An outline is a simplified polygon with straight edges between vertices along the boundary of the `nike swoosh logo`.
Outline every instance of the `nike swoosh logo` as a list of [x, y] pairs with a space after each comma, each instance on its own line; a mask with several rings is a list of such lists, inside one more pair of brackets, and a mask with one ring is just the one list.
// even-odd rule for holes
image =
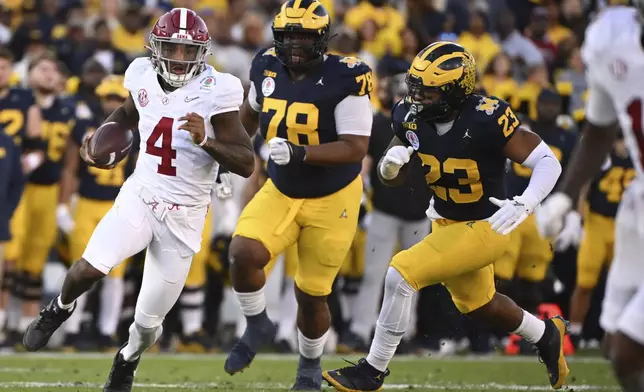
[[199, 98], [200, 97], [196, 97], [190, 98], [186, 97], [185, 100], [186, 103], [193, 101]]

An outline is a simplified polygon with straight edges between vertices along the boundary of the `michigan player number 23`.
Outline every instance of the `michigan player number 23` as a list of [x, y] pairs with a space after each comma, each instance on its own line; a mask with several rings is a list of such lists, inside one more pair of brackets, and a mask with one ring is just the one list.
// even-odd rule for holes
[[[292, 102], [289, 106], [286, 100], [265, 97], [263, 101], [263, 106], [262, 110], [265, 114], [272, 110], [274, 113], [269, 123], [266, 136], [267, 141], [277, 136], [279, 127], [286, 117], [286, 129], [288, 141], [298, 145], [319, 145], [319, 139], [318, 131], [319, 121], [319, 110], [313, 103]], [[301, 136], [306, 137], [306, 143], [301, 142]]]
[[[470, 203], [477, 202], [483, 195], [483, 187], [480, 181], [480, 174], [478, 164], [473, 159], [449, 158], [441, 163], [435, 156], [427, 154], [417, 153], [421, 159], [423, 166], [429, 166], [430, 170], [425, 177], [427, 183], [434, 192], [436, 196], [446, 201], [448, 197], [456, 203]], [[458, 175], [461, 172], [464, 176], [458, 176], [458, 184], [464, 189], [448, 188], [441, 186], [433, 185], [443, 174], [454, 175]]]

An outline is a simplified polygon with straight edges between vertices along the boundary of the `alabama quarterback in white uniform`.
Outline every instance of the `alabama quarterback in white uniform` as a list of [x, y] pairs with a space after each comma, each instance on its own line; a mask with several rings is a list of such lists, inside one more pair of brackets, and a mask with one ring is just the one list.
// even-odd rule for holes
[[[159, 18], [150, 35], [150, 58], [139, 58], [133, 61], [125, 73], [124, 85], [130, 92], [130, 98], [105, 121], [119, 123], [125, 129], [139, 129], [141, 143], [135, 170], [123, 186], [112, 208], [101, 221], [94, 232], [82, 257], [68, 272], [60, 295], [44, 308], [25, 334], [24, 343], [27, 350], [34, 351], [45, 346], [52, 334], [73, 312], [78, 297], [125, 259], [147, 248], [143, 280], [128, 341], [117, 354], [104, 391], [130, 391], [140, 355], [159, 338], [164, 318], [181, 294], [193, 255], [198, 252], [211, 193], [220, 163], [232, 172], [247, 177], [253, 172], [254, 158], [251, 142], [239, 119], [238, 111], [243, 99], [243, 90], [240, 80], [231, 75], [218, 72], [204, 62], [210, 46], [210, 38], [204, 21], [192, 11], [184, 8], [175, 8]], [[81, 148], [81, 156], [91, 165], [95, 164], [87, 151], [88, 139]]]
[[632, 160], [636, 169], [637, 175], [625, 192], [616, 219], [614, 259], [610, 269], [600, 322], [607, 334], [607, 353], [623, 388], [626, 392], [644, 391], [644, 149], [643, 114], [644, 96], [644, 37], [642, 23], [644, 0], [636, 0], [636, 7], [610, 6], [600, 12], [587, 29], [582, 51], [590, 93], [586, 108], [587, 127], [577, 149], [570, 162], [558, 192], [545, 201], [537, 214], [538, 225], [545, 236], [553, 236], [561, 229], [563, 216], [571, 208], [575, 208], [573, 200], [577, 200], [581, 189], [599, 170], [610, 150], [619, 127], [621, 127]]

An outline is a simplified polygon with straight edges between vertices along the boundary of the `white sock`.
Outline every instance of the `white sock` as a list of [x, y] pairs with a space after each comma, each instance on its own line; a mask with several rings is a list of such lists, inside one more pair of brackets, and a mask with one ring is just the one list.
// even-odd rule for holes
[[540, 340], [543, 335], [545, 331], [545, 322], [539, 319], [535, 316], [527, 311], [523, 310], [523, 317], [522, 321], [520, 325], [516, 330], [511, 332], [512, 333], [520, 336], [530, 343], [536, 343]]
[[83, 316], [87, 298], [87, 293], [84, 293], [76, 300], [77, 306], [74, 312], [70, 316], [63, 326], [64, 330], [67, 334], [76, 334], [80, 333]]
[[204, 313], [204, 309], [205, 293], [201, 287], [185, 288], [179, 299], [180, 309], [180, 316], [182, 324], [183, 335], [190, 335], [195, 333], [202, 329]]
[[130, 362], [134, 361], [146, 350], [153, 345], [161, 335], [163, 330], [162, 325], [155, 328], [145, 328], [140, 326], [135, 323], [132, 323], [129, 329], [129, 337], [127, 345], [120, 351], [126, 361]]
[[57, 298], [57, 304], [61, 309], [65, 309], [67, 310], [71, 309], [74, 305], [75, 300], [74, 302], [73, 300], [70, 304], [63, 304], [60, 294]]
[[7, 330], [14, 331], [18, 330], [20, 319], [22, 312], [21, 306], [22, 302], [21, 300], [10, 294], [6, 309], [7, 315]]
[[309, 359], [313, 359], [320, 358], [322, 355], [328, 334], [328, 329], [321, 337], [314, 339], [310, 339], [304, 336], [298, 328], [298, 345], [300, 354], [304, 357]]
[[101, 305], [98, 320], [98, 328], [101, 334], [108, 336], [112, 336], [115, 335], [118, 325], [120, 319], [125, 292], [125, 284], [123, 279], [107, 276], [103, 280], [100, 295]]
[[389, 267], [385, 280], [385, 290], [383, 303], [377, 323], [375, 332], [375, 336], [370, 348], [367, 358], [367, 362], [379, 371], [384, 372], [395, 353], [396, 349], [403, 337], [408, 326], [409, 322], [412, 300], [415, 290], [402, 276], [395, 268]]
[[36, 319], [36, 317], [22, 316], [20, 319], [18, 329], [19, 332], [25, 332], [30, 324]]
[[284, 291], [281, 298], [279, 312], [278, 331], [276, 337], [277, 340], [286, 340], [291, 341], [296, 327], [298, 306], [294, 290], [294, 280], [290, 278], [285, 277], [285, 283]]
[[583, 330], [583, 324], [581, 323], [576, 323], [574, 322], [570, 324], [569, 329], [569, 333], [572, 335], [581, 335]]
[[240, 304], [242, 312], [245, 316], [253, 316], [259, 314], [266, 309], [266, 300], [264, 294], [264, 286], [261, 289], [255, 292], [245, 293], [238, 292], [233, 290]]

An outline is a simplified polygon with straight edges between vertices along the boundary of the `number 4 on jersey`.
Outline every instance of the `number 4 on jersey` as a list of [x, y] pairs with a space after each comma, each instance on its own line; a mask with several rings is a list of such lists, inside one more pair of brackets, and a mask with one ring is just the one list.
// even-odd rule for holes
[[[148, 140], [147, 140], [145, 152], [150, 155], [156, 156], [161, 158], [161, 162], [158, 166], [157, 173], [170, 176], [176, 176], [176, 168], [172, 164], [172, 159], [175, 159], [177, 154], [176, 150], [172, 149], [172, 129], [174, 121], [174, 118], [163, 117], [155, 127]], [[161, 147], [157, 147], [156, 144], [161, 137]]]

